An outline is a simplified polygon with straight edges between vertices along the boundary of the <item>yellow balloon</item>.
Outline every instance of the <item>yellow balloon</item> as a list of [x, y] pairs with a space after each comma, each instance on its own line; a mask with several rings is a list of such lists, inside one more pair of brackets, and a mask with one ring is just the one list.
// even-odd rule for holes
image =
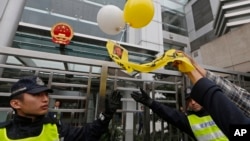
[[154, 15], [154, 5], [152, 0], [128, 0], [125, 5], [124, 8], [124, 19], [131, 27], [136, 28], [140, 28], [145, 26], [150, 23]]

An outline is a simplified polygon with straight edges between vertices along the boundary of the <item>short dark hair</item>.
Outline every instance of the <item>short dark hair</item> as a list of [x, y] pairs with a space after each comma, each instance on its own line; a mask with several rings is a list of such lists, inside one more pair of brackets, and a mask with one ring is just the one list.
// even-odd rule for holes
[[[24, 94], [18, 94], [20, 95], [16, 95], [11, 98], [10, 101], [14, 99], [22, 101], [24, 100]], [[10, 105], [12, 109], [13, 109], [15, 113], [17, 113], [16, 109], [15, 109]]]
[[12, 99], [16, 99], [22, 101], [24, 100], [24, 93], [18, 95], [16, 95], [12, 97]]
[[55, 102], [58, 102], [56, 101], [61, 102], [60, 100], [56, 99]]

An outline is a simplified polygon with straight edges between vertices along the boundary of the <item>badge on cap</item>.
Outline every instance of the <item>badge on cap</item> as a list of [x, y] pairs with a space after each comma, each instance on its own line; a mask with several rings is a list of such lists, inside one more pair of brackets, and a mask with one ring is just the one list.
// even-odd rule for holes
[[37, 85], [41, 85], [41, 86], [45, 85], [43, 81], [38, 77], [36, 79], [36, 83]]
[[190, 94], [191, 93], [191, 89], [189, 88], [187, 88], [186, 91], [187, 94]]

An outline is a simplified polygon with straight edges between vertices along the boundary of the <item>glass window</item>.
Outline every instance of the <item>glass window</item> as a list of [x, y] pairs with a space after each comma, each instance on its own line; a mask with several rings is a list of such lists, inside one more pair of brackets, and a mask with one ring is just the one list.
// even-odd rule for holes
[[161, 4], [165, 7], [167, 7], [173, 10], [175, 10], [179, 12], [184, 13], [184, 6], [187, 2], [189, 0], [174, 0], [176, 1], [170, 0], [161, 0]]
[[164, 42], [164, 51], [171, 49], [184, 50], [184, 47], [186, 46], [177, 45], [169, 43]]
[[195, 26], [195, 30], [198, 30], [213, 20], [213, 15], [211, 7], [210, 2], [209, 0], [200, 0], [196, 1], [192, 6], [192, 10], [194, 19]]
[[182, 13], [178, 11], [174, 10], [171, 9], [166, 7], [162, 7], [162, 26], [163, 30], [171, 32], [182, 35], [187, 35], [187, 30], [186, 26], [185, 15]]
[[98, 25], [96, 20], [97, 14], [102, 6], [108, 4], [116, 5], [122, 9], [125, 3], [125, 0], [119, 1], [111, 0], [104, 3], [97, 2], [88, 0], [41, 0], [43, 1], [35, 0], [27, 0], [25, 8], [22, 17], [21, 21], [27, 23], [49, 27], [51, 27], [55, 24], [59, 22], [65, 22], [72, 26], [74, 32], [79, 33], [100, 37], [117, 40], [125, 41], [126, 36], [122, 36], [122, 32], [117, 35], [109, 35], [101, 31]]

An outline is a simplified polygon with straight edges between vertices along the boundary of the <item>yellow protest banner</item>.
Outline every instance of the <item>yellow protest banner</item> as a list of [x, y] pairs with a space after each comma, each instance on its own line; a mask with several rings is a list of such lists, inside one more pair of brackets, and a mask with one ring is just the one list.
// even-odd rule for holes
[[139, 64], [131, 62], [129, 62], [128, 57], [128, 51], [124, 48], [118, 44], [110, 40], [108, 40], [106, 45], [109, 55], [112, 59], [115, 62], [129, 73], [134, 72], [132, 71], [145, 72], [150, 72], [160, 68], [168, 64], [168, 63], [178, 61], [182, 63], [178, 65], [178, 70], [182, 72], [189, 72], [195, 69], [187, 57], [186, 57], [181, 53], [176, 53], [176, 51], [175, 49], [171, 49], [167, 51], [163, 54], [151, 62], [143, 64]]

